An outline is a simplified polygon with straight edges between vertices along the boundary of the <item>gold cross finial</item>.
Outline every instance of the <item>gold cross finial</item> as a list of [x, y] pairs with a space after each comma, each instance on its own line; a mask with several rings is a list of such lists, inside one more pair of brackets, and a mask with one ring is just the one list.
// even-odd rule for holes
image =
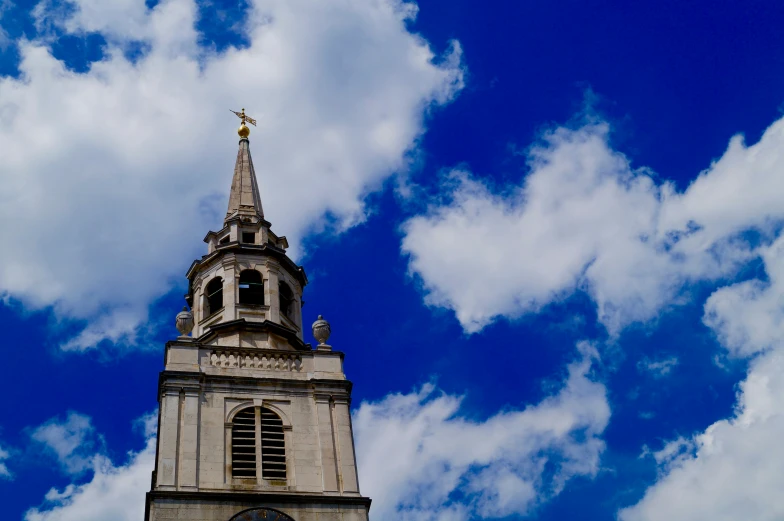
[[256, 126], [256, 120], [250, 117], [245, 114], [245, 110], [246, 109], [242, 108], [241, 112], [230, 110], [241, 119], [241, 125], [237, 132], [241, 138], [247, 138], [251, 130], [246, 126], [246, 122]]

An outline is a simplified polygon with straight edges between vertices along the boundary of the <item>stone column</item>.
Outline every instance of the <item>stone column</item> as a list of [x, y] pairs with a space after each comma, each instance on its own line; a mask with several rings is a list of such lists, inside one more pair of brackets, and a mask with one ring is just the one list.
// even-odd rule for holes
[[239, 228], [236, 222], [233, 222], [230, 226], [229, 236], [230, 238], [230, 242], [234, 242], [239, 241]]
[[269, 320], [277, 323], [281, 323], [280, 314], [279, 283], [279, 279], [278, 266], [268, 261], [265, 265], [267, 269], [268, 277], [268, 281], [265, 287], [265, 299], [269, 306]]
[[198, 338], [202, 332], [201, 328], [199, 324], [206, 317], [205, 312], [205, 304], [206, 298], [204, 295], [204, 283], [200, 276], [197, 276], [193, 283], [193, 287], [194, 291], [192, 311], [194, 316], [194, 328], [192, 332], [193, 338]]
[[350, 414], [348, 397], [339, 397], [334, 397], [333, 406], [336, 442], [338, 458], [338, 467], [342, 485], [341, 491], [345, 493], [359, 493], [358, 481], [354, 450], [353, 437]]
[[196, 489], [198, 484], [199, 440], [199, 406], [200, 390], [196, 388], [189, 388], [184, 391], [182, 411], [182, 416], [180, 420], [180, 436], [179, 477], [178, 481], [180, 489]]
[[235, 277], [236, 267], [234, 258], [227, 256], [222, 260], [222, 266], [224, 271], [223, 278], [223, 301], [224, 309], [222, 322], [225, 322], [237, 319], [236, 306], [238, 299], [238, 289], [237, 278]]
[[266, 226], [262, 225], [261, 225], [259, 229], [259, 244], [267, 244], [269, 241], [269, 230]]
[[315, 396], [317, 413], [319, 445], [322, 467], [323, 488], [324, 492], [339, 493], [339, 487], [337, 463], [335, 440], [333, 430], [332, 413], [331, 409], [332, 403], [329, 395], [321, 395], [319, 394]]
[[299, 284], [294, 287], [295, 301], [295, 323], [297, 324], [298, 328], [297, 336], [304, 341], [303, 327], [302, 310], [302, 294], [303, 290]]
[[161, 401], [160, 426], [159, 430], [157, 472], [157, 488], [170, 490], [176, 488], [176, 474], [178, 454], [180, 400], [179, 389], [164, 389]]

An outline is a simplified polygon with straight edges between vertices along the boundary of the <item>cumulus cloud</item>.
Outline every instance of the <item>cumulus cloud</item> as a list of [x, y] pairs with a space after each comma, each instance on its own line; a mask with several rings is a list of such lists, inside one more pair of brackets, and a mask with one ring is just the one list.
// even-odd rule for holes
[[[703, 321], [732, 356], [752, 358], [748, 373], [739, 390], [735, 414], [694, 435], [679, 437], [656, 451], [645, 450], [659, 466], [659, 476], [640, 502], [619, 512], [622, 521], [735, 520], [739, 519], [776, 520], [784, 517], [781, 434], [784, 430], [784, 304], [784, 237], [781, 233], [784, 212], [784, 119], [771, 124], [758, 142], [748, 147], [740, 136], [732, 138], [726, 151], [681, 192], [668, 182], [660, 182], [646, 169], [633, 168], [627, 158], [610, 147], [607, 124], [592, 124], [576, 129], [558, 128], [529, 150], [530, 171], [519, 186], [494, 191], [467, 172], [455, 172], [444, 182], [450, 197], [405, 223], [402, 251], [410, 256], [410, 271], [422, 279], [429, 304], [451, 308], [467, 332], [477, 331], [499, 317], [515, 318], [582, 289], [595, 300], [598, 317], [613, 335], [632, 322], [653, 319], [665, 308], [686, 301], [689, 284], [707, 280], [719, 286], [704, 304]], [[660, 375], [672, 370], [675, 360], [645, 359], [637, 367]], [[735, 283], [725, 282], [738, 276], [741, 268], [762, 260], [765, 275]]]
[[69, 412], [65, 421], [61, 422], [56, 418], [51, 419], [33, 430], [30, 435], [32, 440], [43, 446], [44, 450], [54, 455], [64, 471], [70, 474], [78, 474], [92, 467], [95, 449], [102, 445], [100, 438], [96, 434], [89, 417], [73, 412]]
[[[757, 242], [769, 241], [784, 216], [784, 120], [770, 126], [758, 143], [747, 147], [740, 136], [732, 137], [726, 152], [681, 193], [670, 182], [658, 182], [647, 168], [633, 168], [627, 158], [609, 145], [607, 123], [592, 123], [580, 128], [556, 128], [528, 151], [529, 171], [520, 185], [496, 192], [466, 171], [456, 171], [447, 177], [443, 187], [448, 197], [405, 223], [402, 251], [410, 257], [409, 270], [423, 281], [427, 303], [452, 309], [466, 332], [476, 332], [499, 317], [513, 318], [537, 310], [578, 290], [587, 291], [596, 303], [598, 316], [611, 334], [616, 334], [628, 323], [652, 319], [665, 307], [682, 300], [684, 287], [693, 282], [718, 279], [735, 274], [738, 268], [757, 255]], [[744, 233], [754, 229], [757, 239]]]
[[590, 377], [592, 363], [597, 354], [591, 345], [581, 343], [581, 359], [569, 365], [568, 376], [560, 390], [538, 404], [523, 409], [500, 412], [483, 421], [471, 420], [461, 413], [461, 397], [439, 393], [430, 384], [410, 394], [392, 394], [377, 402], [361, 404], [353, 417], [362, 492], [373, 498], [373, 516], [379, 519], [411, 519], [440, 520], [502, 517], [528, 514], [543, 501], [559, 493], [567, 481], [578, 476], [593, 476], [598, 472], [600, 455], [605, 447], [600, 437], [609, 420], [610, 412], [604, 386]]
[[[460, 47], [455, 41], [441, 57], [434, 54], [427, 41], [407, 29], [417, 13], [416, 5], [398, 0], [352, 0], [341, 2], [306, 0], [252, 1], [242, 27], [249, 45], [219, 52], [200, 46], [194, 23], [199, 13], [194, 0], [163, 0], [150, 10], [143, 0], [112, 2], [77, 0], [65, 5], [42, 2], [34, 12], [44, 38], [16, 42], [21, 57], [19, 77], [0, 77], [0, 233], [9, 247], [0, 249], [0, 297], [17, 300], [32, 310], [52, 306], [58, 318], [84, 320], [88, 328], [64, 347], [85, 350], [103, 340], [132, 343], [150, 302], [169, 291], [191, 259], [203, 253], [203, 233], [220, 226], [236, 153], [235, 119], [228, 110], [243, 107], [260, 122], [250, 137], [267, 216], [278, 233], [289, 235], [293, 255], [299, 254], [301, 237], [328, 226], [341, 231], [365, 218], [364, 196], [394, 172], [406, 170], [407, 156], [424, 130], [423, 120], [430, 107], [449, 102], [462, 87]], [[80, 74], [52, 56], [51, 42], [64, 32], [78, 36], [98, 32], [107, 39], [103, 58]]]
[[155, 436], [155, 421], [158, 414], [152, 414], [141, 419], [146, 440], [144, 448], [140, 451], [129, 453], [126, 463], [116, 466], [102, 454], [97, 453], [90, 458], [93, 475], [89, 481], [81, 484], [71, 484], [62, 490], [52, 489], [46, 494], [44, 503], [40, 506], [29, 510], [25, 515], [25, 521], [138, 521], [144, 517], [145, 494], [149, 489], [154, 462], [156, 441]]

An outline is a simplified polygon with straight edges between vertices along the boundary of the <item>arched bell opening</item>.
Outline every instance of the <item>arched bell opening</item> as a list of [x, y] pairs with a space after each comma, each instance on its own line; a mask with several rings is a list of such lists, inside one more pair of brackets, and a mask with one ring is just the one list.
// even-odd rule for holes
[[294, 294], [290, 286], [285, 282], [281, 281], [279, 284], [279, 304], [281, 316], [284, 316], [290, 320], [296, 322], [295, 307], [295, 299]]
[[250, 305], [264, 305], [264, 286], [262, 276], [257, 270], [251, 269], [247, 269], [240, 272], [239, 283], [239, 303]]
[[205, 316], [209, 316], [223, 308], [223, 279], [220, 277], [214, 277], [207, 285], [205, 289], [205, 303], [206, 307], [205, 312]]

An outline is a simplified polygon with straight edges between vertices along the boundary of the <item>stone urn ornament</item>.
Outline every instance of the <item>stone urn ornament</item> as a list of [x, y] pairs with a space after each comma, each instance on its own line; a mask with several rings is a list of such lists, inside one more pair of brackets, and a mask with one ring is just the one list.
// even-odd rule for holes
[[313, 323], [312, 328], [313, 336], [319, 343], [316, 349], [328, 350], [332, 347], [326, 344], [326, 343], [330, 336], [331, 332], [331, 328], [329, 322], [324, 319], [322, 315], [319, 315], [317, 320]]
[[187, 306], [184, 306], [181, 312], [176, 315], [175, 324], [176, 328], [182, 337], [188, 337], [192, 330], [194, 326], [194, 318], [192, 312], [188, 310]]

